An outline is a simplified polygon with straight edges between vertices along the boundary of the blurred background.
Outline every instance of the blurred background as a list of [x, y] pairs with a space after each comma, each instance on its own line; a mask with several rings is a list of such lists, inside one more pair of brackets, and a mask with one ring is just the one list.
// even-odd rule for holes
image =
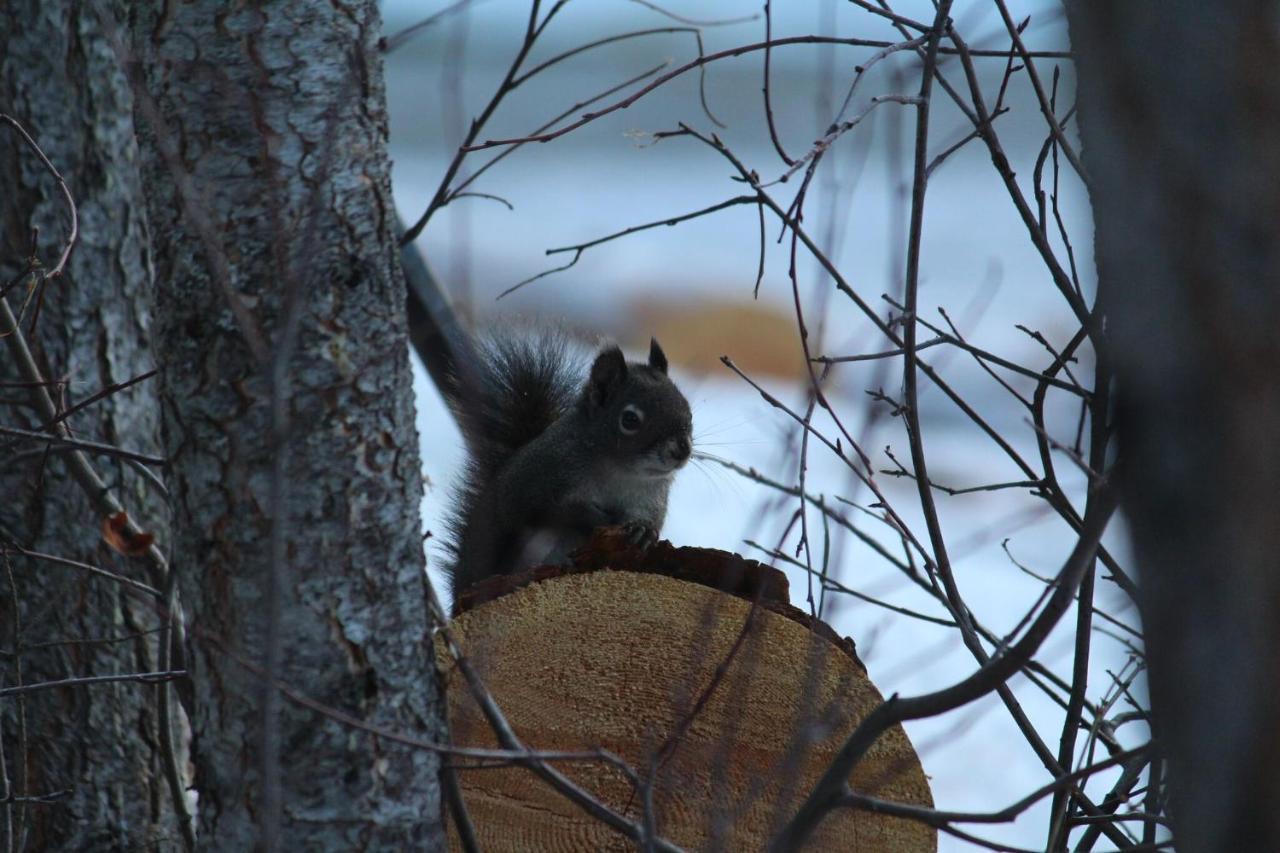
[[[728, 161], [690, 137], [654, 138], [680, 123], [721, 137], [737, 157], [768, 182], [788, 172], [769, 135], [763, 100], [764, 52], [751, 52], [680, 76], [632, 104], [549, 143], [523, 145], [489, 169], [460, 197], [434, 214], [417, 243], [459, 307], [483, 326], [513, 316], [542, 317], [618, 340], [638, 354], [652, 334], [660, 339], [695, 413], [695, 449], [792, 487], [800, 481], [799, 427], [718, 361], [723, 354], [795, 411], [804, 412], [809, 385], [797, 330], [796, 301], [803, 307], [812, 353], [845, 357], [893, 348], [802, 247], [792, 290], [789, 234], [780, 244], [777, 219], [766, 217], [764, 274], [755, 298], [761, 226], [754, 205], [738, 205], [676, 225], [643, 230], [590, 248], [568, 269], [540, 278], [499, 299], [500, 293], [574, 257], [546, 252], [705, 208], [744, 192]], [[964, 145], [930, 176], [921, 254], [920, 317], [946, 329], [941, 307], [965, 339], [1010, 361], [1042, 371], [1078, 327], [1035, 248], [981, 142]], [[797, 556], [796, 501], [704, 457], [678, 476], [663, 537], [676, 543], [732, 550], [787, 570], [795, 606], [814, 610], [855, 643], [881, 693], [917, 694], [946, 687], [977, 668], [955, 631], [844, 594], [820, 595], [801, 566], [771, 558], [762, 548]], [[519, 48], [530, 12], [526, 2], [486, 0], [457, 4], [388, 0], [383, 5], [388, 36], [446, 10], [390, 52], [386, 60], [395, 194], [401, 217], [411, 224], [426, 210], [473, 118], [485, 109]], [[759, 3], [673, 0], [660, 8], [697, 23], [681, 22], [642, 0], [583, 0], [564, 4], [524, 64], [526, 69], [576, 47], [622, 33], [669, 28], [584, 51], [533, 76], [501, 101], [478, 140], [523, 137], [565, 111], [652, 69], [667, 70], [704, 54], [764, 40], [766, 24]], [[903, 289], [915, 108], [886, 101], [831, 147], [808, 192], [804, 224], [850, 286], [885, 318]], [[1054, 576], [1076, 540], [1072, 530], [1025, 486], [938, 496], [939, 514], [962, 591], [975, 617], [1001, 635], [1012, 632], [1046, 588], [1035, 576]], [[1002, 809], [1051, 779], [994, 694], [947, 716], [907, 724], [942, 810]], [[794, 159], [809, 150], [840, 112], [857, 70], [876, 48], [796, 43], [770, 52], [770, 98], [779, 143]], [[1021, 481], [1025, 474], [951, 401], [922, 377], [920, 410], [932, 479], [954, 489]], [[836, 414], [881, 471], [911, 458], [901, 419], [868, 392], [901, 398], [901, 358], [839, 364], [824, 387]], [[1017, 393], [1030, 398], [1035, 381], [1005, 370], [997, 382], [964, 351], [940, 345], [921, 354], [1020, 456], [1039, 467], [1036, 435]], [[809, 513], [813, 557], [837, 582], [875, 599], [941, 618], [946, 612], [869, 546]], [[417, 364], [418, 422], [428, 480], [423, 523], [436, 537], [462, 457], [459, 435], [433, 386]], [[1092, 646], [1089, 700], [1099, 702], [1115, 692], [1113, 678], [1132, 679], [1138, 618], [1128, 599], [1100, 574], [1096, 602], [1115, 622], [1100, 621]], [[903, 546], [869, 505], [874, 499], [836, 455], [811, 441], [804, 488], [840, 508], [865, 534], [900, 556]], [[901, 41], [890, 22], [842, 0], [775, 4], [773, 38], [817, 34]], [[1047, 128], [1025, 74], [1013, 73], [995, 126], [1027, 197]], [[1087, 195], [1065, 163], [1056, 183], [1045, 164], [1044, 181], [1071, 247], [1058, 237], [1053, 249], [1073, 264], [1087, 299], [1093, 293], [1092, 227]], [[876, 63], [863, 77], [842, 115], [847, 120], [871, 107], [873, 96], [916, 94], [920, 62], [905, 50]], [[1066, 23], [1056, 2], [1010, 3], [1029, 50], [1068, 50]], [[1007, 51], [1010, 37], [991, 3], [957, 1], [952, 16], [972, 47]], [[1016, 847], [1044, 849], [1048, 799], [1011, 824], [981, 827], [980, 836]], [[1019, 675], [1010, 684], [1026, 713], [1056, 751], [1062, 708]], [[965, 139], [973, 125], [940, 91], [934, 98], [929, 150], [932, 156]], [[876, 481], [897, 512], [926, 540], [915, 483], [885, 472]], [[1046, 403], [1048, 431], [1069, 448], [1082, 422], [1075, 397], [1050, 390]], [[1036, 660], [1070, 680], [1074, 614], [1069, 612]], [[1075, 100], [1070, 61], [1037, 61], [1062, 115]], [[989, 105], [999, 98], [1007, 60], [987, 57], [976, 66]], [[1065, 453], [1055, 459], [1057, 476], [1080, 509], [1086, 478]], [[453, 186], [508, 149], [495, 148], [466, 156]], [[894, 4], [899, 14], [932, 21], [928, 1]], [[939, 68], [955, 84], [965, 80], [955, 57], [943, 57]], [[1141, 744], [1148, 733], [1138, 724], [1116, 733], [1124, 744]], [[641, 81], [569, 115], [599, 109], [645, 84]], [[1107, 543], [1122, 565], [1130, 563], [1115, 524]], [[1087, 787], [1100, 799], [1116, 776], [1100, 772]], [[789, 203], [803, 173], [769, 191]], [[1085, 384], [1092, 374], [1087, 352], [1071, 368]], [[813, 426], [834, 437], [832, 418], [820, 411]], [[940, 834], [942, 850], [972, 848]], [[1140, 676], [1129, 688], [1141, 701], [1146, 693]], [[438, 565], [441, 549], [433, 538], [428, 557]]]

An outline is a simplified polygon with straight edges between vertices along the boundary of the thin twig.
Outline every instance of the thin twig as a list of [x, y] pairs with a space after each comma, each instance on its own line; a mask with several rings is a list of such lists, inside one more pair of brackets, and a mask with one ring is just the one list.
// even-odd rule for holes
[[770, 849], [776, 851], [796, 850], [807, 839], [830, 809], [836, 807], [847, 793], [849, 775], [875, 741], [891, 727], [905, 721], [936, 715], [962, 706], [996, 690], [1031, 659], [1073, 601], [1078, 584], [1094, 557], [1098, 544], [1119, 499], [1114, 488], [1107, 486], [1091, 505], [1092, 515], [1087, 515], [1085, 528], [1060, 573], [1059, 585], [1041, 613], [1018, 642], [990, 660], [967, 678], [945, 689], [915, 697], [901, 698], [895, 694], [870, 713], [847, 739], [793, 819], [773, 841]]
[[[135, 461], [151, 465], [164, 465], [167, 461], [162, 457], [122, 449], [111, 445], [80, 439], [72, 438], [65, 434], [53, 434], [4, 426], [0, 426], [0, 434], [7, 435], [22, 439], [60, 445], [77, 450]], [[53, 424], [61, 423], [56, 413], [51, 419]], [[0, 314], [0, 319], [9, 320], [12, 316], [4, 317]]]
[[15, 545], [11, 544], [5, 546], [24, 556], [53, 563], [72, 567], [123, 585], [155, 598], [161, 598], [161, 591], [151, 586], [136, 580], [109, 571], [96, 566], [51, 554], [47, 554], [23, 548]]
[[76, 204], [65, 180], [37, 143], [28, 133], [21, 123], [7, 114], [0, 112], [0, 119], [11, 125], [36, 155], [49, 173], [53, 176], [62, 192], [68, 208], [70, 223], [68, 238], [57, 262], [42, 278], [49, 281], [62, 275], [78, 237], [78, 216]]
[[172, 670], [151, 672], [79, 677], [27, 684], [8, 688], [0, 688], [0, 698], [45, 690], [92, 685], [115, 682], [133, 682], [149, 684], [181, 678], [187, 675], [187, 670]]

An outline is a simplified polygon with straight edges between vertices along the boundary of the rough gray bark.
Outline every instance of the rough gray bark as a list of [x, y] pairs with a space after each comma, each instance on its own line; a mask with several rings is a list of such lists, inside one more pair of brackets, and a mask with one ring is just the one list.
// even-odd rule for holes
[[[148, 348], [149, 258], [128, 87], [94, 20], [70, 0], [13, 0], [0, 6], [0, 109], [22, 121], [65, 177], [78, 203], [82, 236], [65, 275], [50, 284], [31, 344], [49, 376], [68, 379], [64, 401], [72, 404], [154, 367]], [[0, 700], [0, 722], [10, 795], [29, 796], [70, 789], [70, 798], [55, 805], [0, 808], [0, 846], [11, 841], [15, 849], [136, 850], [176, 847], [178, 834], [159, 764], [154, 687], [131, 682], [59, 689]], [[4, 687], [88, 675], [107, 675], [154, 670], [156, 659], [155, 610], [120, 586], [74, 569], [12, 554], [0, 564], [0, 679]], [[118, 556], [102, 544], [99, 518], [67, 471], [62, 456], [29, 455], [40, 446], [5, 440], [0, 449], [0, 534], [32, 549], [95, 564], [152, 584], [142, 562]], [[40, 257], [52, 265], [68, 236], [68, 219], [63, 193], [34, 155], [8, 127], [0, 131], [0, 284], [19, 272], [29, 251], [31, 226], [40, 228]], [[122, 443], [142, 452], [159, 453], [159, 421], [153, 382], [143, 382], [72, 416], [69, 423], [82, 438]], [[167, 519], [155, 489], [120, 462], [96, 457], [94, 462], [135, 518], [165, 542]], [[42, 420], [22, 388], [2, 390], [0, 424], [38, 429]], [[8, 351], [0, 344], [0, 382], [19, 380]], [[19, 288], [8, 297], [16, 309], [26, 294]]]
[[164, 429], [174, 494], [175, 558], [190, 628], [199, 843], [211, 849], [272, 848], [276, 841], [304, 850], [429, 849], [443, 846], [436, 753], [376, 739], [263, 690], [261, 671], [274, 669], [282, 683], [345, 714], [419, 738], [440, 740], [443, 731], [423, 600], [419, 460], [385, 141], [387, 134], [376, 3], [234, 5], [205, 1], [136, 5], [131, 36], [140, 86], [138, 124], [150, 204], [157, 281], [156, 344], [162, 360]]
[[1142, 570], [1143, 620], [1147, 632], [1150, 686], [1159, 740], [1168, 753], [1179, 851], [1277, 850], [1280, 843], [1280, 595], [1280, 271], [1280, 78], [1274, 73], [1280, 35], [1275, 3], [1235, 1], [1211, 5], [1183, 0], [1155, 4], [1090, 1], [1068, 3], [1072, 41], [1078, 57], [1084, 161], [1091, 174], [1099, 273], [1114, 299], [1107, 316], [1121, 385], [1119, 421], [1127, 475], [1126, 505]]

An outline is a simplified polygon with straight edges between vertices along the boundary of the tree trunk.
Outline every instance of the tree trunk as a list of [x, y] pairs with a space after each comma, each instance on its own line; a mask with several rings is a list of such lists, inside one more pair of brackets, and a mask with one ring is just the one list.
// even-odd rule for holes
[[1126, 506], [1142, 571], [1143, 618], [1149, 643], [1150, 687], [1159, 741], [1168, 752], [1179, 851], [1280, 850], [1280, 605], [1280, 235], [1280, 81], [1273, 68], [1280, 44], [1275, 4], [1237, 1], [1211, 5], [1183, 0], [1158, 4], [1091, 1], [1068, 3], [1072, 41], [1078, 57], [1084, 161], [1091, 174], [1099, 274], [1113, 300], [1107, 315], [1121, 387], [1119, 420], [1126, 472]]
[[[154, 2], [136, 6], [131, 35], [139, 82], [138, 123], [154, 234], [157, 350], [161, 355], [165, 445], [171, 464], [175, 535], [173, 561], [187, 608], [195, 695], [192, 722], [200, 842], [209, 848], [322, 850], [439, 848], [443, 845], [437, 753], [377, 738], [297, 704], [299, 694], [364, 723], [425, 740], [442, 740], [442, 708], [434, 681], [426, 617], [419, 503], [422, 494], [404, 316], [405, 292], [398, 265], [385, 145], [387, 133], [377, 3], [232, 5], [207, 0], [178, 4]], [[267, 688], [270, 672], [292, 695]]]
[[[47, 377], [68, 381], [55, 399], [69, 405], [154, 367], [148, 345], [150, 266], [128, 86], [94, 19], [71, 0], [11, 0], [0, 7], [0, 109], [22, 122], [66, 179], [79, 207], [80, 237], [65, 275], [49, 283], [30, 344]], [[56, 689], [0, 699], [0, 724], [8, 795], [37, 796], [70, 789], [68, 798], [52, 805], [0, 806], [0, 843], [6, 850], [142, 850], [177, 847], [179, 834], [159, 764], [155, 686], [122, 682]], [[81, 571], [5, 551], [0, 576], [0, 686], [156, 669], [156, 607], [117, 584]], [[150, 584], [143, 562], [119, 556], [102, 545], [100, 519], [66, 469], [64, 454], [44, 454], [42, 445], [0, 439], [0, 532], [8, 543], [96, 565]], [[61, 189], [33, 153], [7, 125], [0, 130], [0, 286], [19, 273], [30, 250], [32, 227], [39, 227], [39, 255], [48, 266], [55, 262], [68, 236], [69, 215]], [[159, 453], [159, 420], [153, 379], [98, 401], [67, 421], [79, 437]], [[121, 461], [95, 456], [94, 464], [141, 524], [167, 542], [165, 513], [157, 489]], [[45, 418], [30, 404], [30, 387], [7, 385], [0, 390], [0, 423], [39, 430]], [[0, 340], [0, 383], [23, 382], [5, 345]], [[19, 311], [27, 294], [21, 285], [7, 299]]]

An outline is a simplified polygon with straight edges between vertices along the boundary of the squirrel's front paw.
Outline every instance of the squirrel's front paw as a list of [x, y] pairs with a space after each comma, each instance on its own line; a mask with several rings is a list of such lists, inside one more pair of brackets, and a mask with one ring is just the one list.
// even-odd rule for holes
[[644, 522], [632, 521], [622, 525], [623, 532], [629, 544], [638, 549], [646, 550], [658, 542], [658, 531]]

